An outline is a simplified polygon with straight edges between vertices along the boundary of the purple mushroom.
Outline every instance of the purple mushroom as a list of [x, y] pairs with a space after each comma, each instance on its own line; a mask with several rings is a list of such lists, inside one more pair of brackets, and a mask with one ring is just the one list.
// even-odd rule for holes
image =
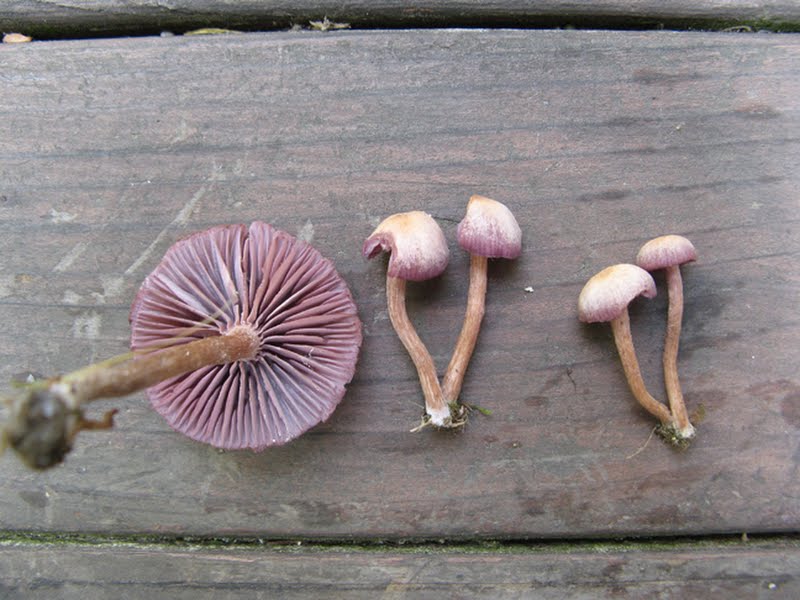
[[390, 253], [387, 275], [386, 291], [389, 317], [393, 327], [416, 367], [425, 400], [426, 416], [433, 425], [446, 428], [454, 426], [450, 409], [444, 398], [432, 357], [417, 333], [407, 314], [405, 298], [407, 281], [424, 281], [439, 276], [445, 269], [449, 260], [449, 250], [441, 228], [429, 214], [421, 211], [412, 211], [392, 215], [383, 220], [365, 241], [362, 248], [363, 256], [370, 259], [385, 251]]
[[521, 254], [522, 233], [517, 221], [509, 209], [502, 203], [480, 195], [473, 195], [468, 202], [465, 218], [459, 223], [457, 231], [459, 245], [470, 253], [470, 279], [467, 306], [464, 322], [451, 359], [443, 379], [442, 388], [445, 400], [450, 404], [456, 403], [460, 394], [465, 374], [476, 344], [484, 314], [487, 285], [488, 258], [517, 259]]
[[82, 430], [111, 428], [114, 410], [97, 422], [84, 417], [84, 405], [92, 400], [126, 395], [145, 388], [155, 409], [177, 430], [194, 439], [222, 448], [259, 450], [291, 440], [330, 416], [353, 376], [361, 342], [361, 326], [352, 296], [331, 262], [309, 245], [264, 223], [220, 226], [190, 236], [172, 246], [156, 269], [146, 278], [131, 308], [132, 351], [58, 377], [34, 382], [5, 401], [10, 416], [0, 431], [0, 450], [10, 446], [28, 466], [42, 470], [60, 463], [71, 449], [75, 436]]
[[610, 322], [614, 338], [622, 364], [624, 373], [632, 393], [641, 406], [660, 421], [665, 428], [675, 427], [673, 417], [668, 408], [649, 393], [642, 377], [631, 334], [628, 305], [640, 295], [646, 298], [653, 298], [656, 294], [655, 283], [649, 273], [636, 265], [626, 264], [617, 264], [604, 269], [589, 279], [580, 293], [578, 301], [578, 310], [579, 320], [586, 323]]
[[131, 309], [131, 347], [137, 351], [180, 345], [190, 341], [226, 335], [239, 335], [257, 340], [252, 356], [203, 366], [157, 384], [146, 390], [153, 407], [177, 430], [191, 438], [220, 448], [261, 450], [269, 446], [284, 444], [330, 416], [353, 376], [361, 339], [361, 328], [352, 296], [331, 262], [320, 255], [312, 246], [262, 222], [249, 225], [219, 226], [191, 236], [173, 245], [153, 272], [144, 281]]
[[663, 365], [666, 389], [671, 409], [677, 423], [677, 435], [684, 439], [691, 439], [695, 434], [695, 428], [690, 422], [680, 385], [677, 367], [677, 360], [684, 304], [682, 279], [680, 265], [697, 260], [697, 251], [689, 239], [678, 235], [665, 235], [653, 239], [644, 244], [638, 252], [636, 262], [638, 266], [648, 271], [665, 269], [668, 292], [668, 316], [663, 355]]

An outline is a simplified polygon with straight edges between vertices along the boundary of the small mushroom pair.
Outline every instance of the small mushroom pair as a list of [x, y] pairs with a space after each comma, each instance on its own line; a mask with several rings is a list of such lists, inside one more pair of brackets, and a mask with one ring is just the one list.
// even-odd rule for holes
[[351, 292], [332, 264], [310, 245], [262, 222], [221, 226], [194, 234], [174, 244], [142, 285], [131, 309], [131, 352], [56, 378], [30, 383], [7, 401], [10, 416], [0, 433], [0, 446], [11, 446], [28, 466], [42, 470], [60, 463], [71, 448], [75, 436], [82, 430], [111, 428], [113, 410], [100, 422], [84, 418], [85, 406], [92, 400], [126, 395], [146, 388], [152, 405], [173, 428], [191, 438], [224, 449], [250, 449], [256, 451], [287, 442], [329, 417], [345, 393], [345, 386], [353, 376], [361, 342], [361, 326]]
[[[633, 394], [641, 406], [660, 421], [660, 432], [664, 438], [679, 446], [685, 446], [695, 435], [695, 429], [689, 419], [680, 386], [677, 369], [677, 358], [683, 310], [683, 295], [680, 265], [697, 259], [697, 253], [692, 243], [683, 236], [667, 235], [650, 240], [640, 249], [636, 260], [637, 264], [619, 264], [606, 268], [590, 278], [582, 290], [578, 300], [579, 319], [584, 322], [610, 322], [626, 378]], [[631, 301], [640, 295], [650, 299], [656, 295], [656, 285], [648, 271], [665, 269], [669, 301], [668, 315], [663, 357], [664, 376], [669, 408], [649, 393], [642, 378], [632, 339], [627, 307]]]
[[465, 319], [451, 359], [441, 384], [432, 358], [407, 315], [405, 301], [406, 281], [422, 281], [434, 278], [444, 271], [449, 261], [449, 249], [442, 230], [430, 215], [421, 211], [399, 213], [386, 218], [364, 242], [362, 253], [367, 258], [372, 258], [385, 251], [390, 253], [386, 285], [389, 317], [394, 328], [416, 367], [425, 400], [426, 420], [437, 427], [448, 428], [463, 424], [463, 408], [457, 404], [468, 364], [473, 353], [484, 314], [487, 280], [488, 258], [516, 259], [521, 253], [521, 230], [511, 211], [503, 203], [478, 195], [473, 195], [468, 202], [465, 218], [458, 225], [457, 234], [459, 245], [471, 254], [469, 289]]

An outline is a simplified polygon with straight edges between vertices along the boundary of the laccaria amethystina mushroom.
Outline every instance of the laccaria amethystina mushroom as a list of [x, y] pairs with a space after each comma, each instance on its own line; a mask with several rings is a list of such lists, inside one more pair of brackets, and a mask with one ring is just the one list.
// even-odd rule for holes
[[677, 235], [665, 235], [653, 239], [642, 246], [638, 253], [636, 261], [637, 265], [648, 271], [665, 269], [668, 292], [668, 316], [663, 355], [663, 365], [666, 390], [671, 410], [676, 422], [677, 435], [686, 440], [694, 437], [695, 431], [689, 420], [678, 377], [677, 360], [683, 313], [683, 286], [680, 265], [697, 260], [697, 253], [695, 247], [687, 238]]
[[452, 426], [450, 408], [444, 399], [433, 359], [417, 333], [407, 314], [405, 299], [406, 281], [424, 281], [440, 275], [446, 268], [449, 258], [449, 250], [441, 228], [428, 213], [418, 211], [394, 214], [385, 219], [364, 242], [362, 253], [367, 258], [373, 258], [385, 250], [390, 253], [387, 275], [386, 289], [390, 321], [411, 358], [416, 368], [425, 400], [426, 413], [432, 424], [442, 427]]
[[131, 309], [132, 346], [136, 351], [185, 341], [179, 339], [182, 327], [193, 326], [193, 339], [236, 334], [253, 340], [254, 347], [249, 357], [192, 371], [180, 377], [159, 384], [147, 390], [153, 405], [174, 428], [197, 440], [228, 449], [248, 448], [256, 450], [287, 442], [328, 418], [345, 393], [345, 386], [353, 376], [361, 340], [361, 328], [352, 296], [331, 262], [310, 245], [264, 223], [256, 222], [247, 227], [243, 225], [219, 227], [195, 235], [173, 246], [156, 269], [145, 281]]
[[449, 404], [454, 404], [458, 399], [469, 362], [474, 350], [485, 309], [487, 281], [488, 258], [517, 259], [521, 253], [521, 230], [514, 216], [504, 204], [479, 195], [473, 195], [468, 202], [465, 218], [459, 223], [457, 231], [459, 245], [470, 254], [470, 279], [467, 306], [464, 322], [451, 359], [443, 380], [442, 388], [445, 400]]
[[121, 396], [146, 388], [153, 406], [174, 428], [192, 438], [220, 448], [259, 450], [289, 441], [330, 416], [353, 376], [361, 340], [361, 327], [350, 291], [331, 263], [308, 244], [258, 221], [250, 225], [219, 226], [193, 235], [174, 244], [154, 271], [146, 278], [131, 308], [132, 352], [32, 386], [11, 403], [14, 417], [5, 428], [4, 438], [32, 467], [45, 468], [61, 461], [79, 430], [112, 425], [109, 418], [99, 424], [83, 418], [82, 405], [94, 399]]
[[642, 378], [631, 335], [628, 306], [631, 301], [640, 295], [652, 299], [656, 294], [655, 282], [648, 272], [637, 266], [630, 264], [618, 264], [605, 269], [590, 278], [581, 291], [578, 301], [578, 312], [580, 321], [587, 323], [602, 322], [610, 322], [618, 351], [626, 378], [633, 394], [642, 407], [658, 419], [664, 428], [675, 429], [675, 422], [668, 408], [649, 393]]

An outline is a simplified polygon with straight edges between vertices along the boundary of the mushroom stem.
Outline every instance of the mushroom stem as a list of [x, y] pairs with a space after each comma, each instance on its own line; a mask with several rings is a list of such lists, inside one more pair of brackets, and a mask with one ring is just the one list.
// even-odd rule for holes
[[83, 413], [83, 404], [95, 399], [121, 396], [135, 392], [165, 380], [199, 368], [253, 358], [259, 347], [259, 341], [255, 330], [250, 326], [237, 326], [222, 335], [216, 335], [183, 344], [155, 350], [126, 353], [82, 368], [60, 377], [32, 383], [19, 393], [5, 400], [11, 415], [0, 430], [0, 453], [6, 445], [12, 447], [24, 462], [33, 468], [44, 469], [60, 463], [71, 449], [73, 441], [80, 431], [94, 429], [111, 429], [115, 410], [108, 411], [101, 421], [87, 419]]
[[445, 401], [449, 404], [456, 402], [460, 394], [465, 374], [476, 344], [485, 309], [485, 299], [487, 287], [487, 271], [488, 261], [487, 257], [472, 254], [470, 265], [470, 279], [465, 319], [452, 356], [443, 380], [442, 388]]
[[387, 275], [387, 287], [388, 311], [391, 322], [397, 334], [411, 358], [417, 370], [425, 401], [426, 411], [434, 425], [441, 426], [447, 426], [451, 423], [450, 411], [444, 399], [432, 357], [417, 333], [407, 314], [405, 299], [406, 280]]
[[668, 317], [663, 356], [663, 365], [666, 391], [668, 398], [677, 433], [682, 437], [686, 439], [693, 437], [695, 433], [695, 429], [690, 422], [682, 393], [677, 370], [677, 360], [682, 323], [683, 305], [683, 286], [679, 265], [666, 267], [666, 279], [668, 290]]
[[250, 359], [255, 355], [259, 346], [257, 334], [251, 326], [236, 326], [224, 334], [207, 337], [190, 342], [144, 353], [134, 353], [126, 359], [124, 354], [119, 361], [114, 359], [80, 369], [55, 380], [50, 387], [63, 386], [67, 396], [72, 397], [77, 404], [101, 398], [124, 396], [146, 388], [165, 380], [203, 367]]
[[670, 412], [666, 406], [654, 398], [647, 390], [641, 374], [632, 339], [628, 310], [624, 309], [622, 313], [611, 321], [611, 325], [615, 341], [627, 381], [634, 396], [641, 406], [660, 421], [664, 426], [670, 426], [674, 423]]

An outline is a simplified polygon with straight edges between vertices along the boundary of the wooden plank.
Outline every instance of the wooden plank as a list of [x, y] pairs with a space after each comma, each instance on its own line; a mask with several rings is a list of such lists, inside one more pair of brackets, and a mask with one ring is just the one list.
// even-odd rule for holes
[[[10, 456], [2, 460], [0, 527], [9, 530], [127, 532], [329, 538], [526, 538], [797, 530], [800, 525], [798, 332], [798, 165], [800, 152], [800, 37], [668, 33], [411, 31], [62, 42], [0, 48], [4, 92], [0, 97], [0, 323], [0, 381], [26, 369], [55, 374], [124, 350], [128, 339], [127, 311], [139, 283], [175, 239], [213, 224], [261, 219], [307, 238], [334, 261], [354, 292], [366, 333], [358, 371], [343, 403], [328, 422], [288, 446], [259, 454], [218, 452], [172, 433], [140, 395], [97, 407], [121, 407], [117, 430], [82, 437], [66, 465], [44, 475], [27, 472]], [[491, 266], [487, 315], [462, 398], [494, 412], [474, 419], [463, 433], [407, 432], [420, 418], [420, 393], [411, 364], [386, 319], [383, 263], [360, 258], [361, 243], [380, 219], [395, 211], [425, 208], [441, 220], [453, 254], [447, 273], [434, 283], [411, 286], [409, 308], [441, 371], [445, 368], [464, 314], [468, 258], [455, 244], [455, 227], [472, 192], [496, 197], [513, 208], [525, 233], [523, 258]], [[641, 242], [664, 232], [682, 232], [696, 243], [701, 260], [685, 269], [687, 306], [680, 364], [689, 410], [706, 409], [696, 444], [681, 454], [647, 437], [654, 422], [631, 401], [607, 327], [580, 325], [575, 314], [576, 297], [589, 275], [612, 263], [632, 260]], [[646, 381], [662, 397], [660, 355], [666, 307], [663, 293], [632, 308], [634, 333]]]
[[344, 3], [338, 0], [269, 0], [256, 2], [240, 0], [173, 0], [168, 3], [156, 3], [146, 0], [95, 0], [90, 3], [66, 3], [54, 0], [5, 0], [0, 13], [0, 31], [23, 31], [42, 38], [56, 37], [156, 33], [165, 30], [180, 32], [209, 26], [251, 30], [286, 28], [296, 25], [308, 26], [310, 21], [328, 19], [361, 28], [390, 27], [452, 27], [456, 26], [485, 27], [522, 27], [655, 28], [721, 28], [740, 25], [758, 29], [799, 31], [800, 27], [800, 6], [795, 0], [757, 0], [746, 2], [731, 2], [727, 0], [594, 0], [590, 2], [576, 2], [568, 0], [504, 0], [500, 2], [429, 0], [411, 4], [401, 0], [365, 0]]
[[603, 546], [590, 550], [555, 551], [545, 548], [509, 548], [496, 552], [426, 548], [422, 554], [393, 550], [307, 549], [302, 547], [282, 550], [121, 545], [105, 546], [77, 545], [55, 546], [28, 544], [0, 546], [0, 587], [6, 600], [48, 598], [74, 599], [103, 598], [149, 599], [160, 593], [176, 599], [235, 598], [382, 598], [386, 599], [411, 598], [568, 598], [657, 597], [792, 599], [800, 595], [800, 552], [796, 544], [748, 545], [667, 550], [627, 549], [619, 545], [610, 549]]

